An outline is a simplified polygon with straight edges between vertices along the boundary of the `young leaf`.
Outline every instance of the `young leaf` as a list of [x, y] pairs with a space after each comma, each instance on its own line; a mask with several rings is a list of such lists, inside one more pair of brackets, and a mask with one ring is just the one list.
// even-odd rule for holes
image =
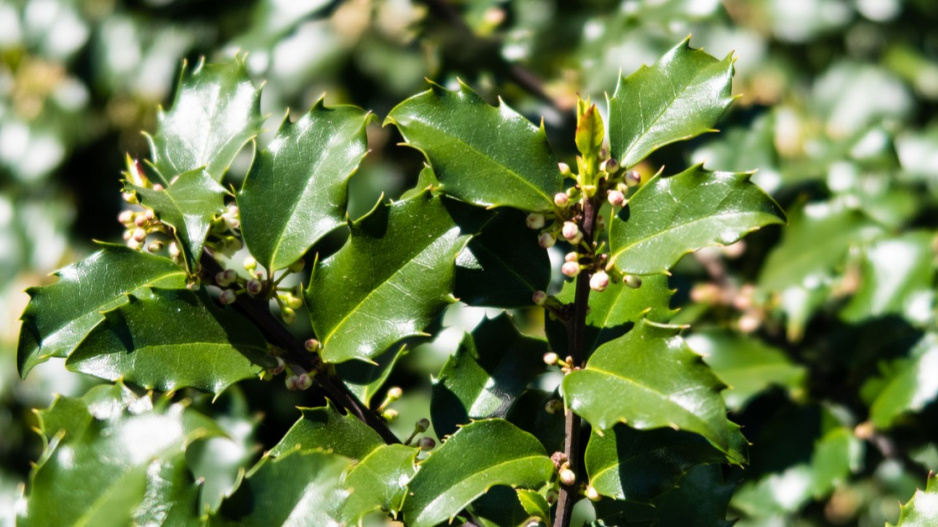
[[369, 120], [369, 114], [353, 106], [326, 108], [321, 98], [309, 111], [295, 123], [290, 123], [287, 115], [269, 147], [259, 152], [237, 198], [241, 216], [241, 230], [246, 245], [258, 262], [271, 272], [288, 266], [297, 260], [322, 237], [345, 222], [349, 178], [353, 175], [367, 150], [365, 127]]
[[170, 111], [158, 111], [159, 131], [149, 139], [152, 165], [167, 183], [177, 175], [203, 167], [216, 182], [220, 182], [237, 153], [259, 133], [263, 118], [260, 112], [260, 91], [251, 82], [243, 62], [237, 61], [221, 64], [206, 64], [202, 60], [190, 71], [183, 69], [177, 89], [177, 94]]
[[678, 141], [688, 139], [709, 131], [732, 101], [731, 88], [734, 60], [731, 55], [719, 61], [699, 49], [689, 48], [689, 37], [668, 52], [652, 67], [644, 66], [627, 78], [620, 77], [615, 93], [608, 101], [609, 113], [609, 135], [612, 156], [624, 167], [631, 167], [662, 146]]
[[931, 473], [928, 478], [926, 489], [925, 491], [917, 490], [912, 498], [905, 504], [900, 506], [900, 516], [898, 521], [895, 525], [887, 524], [890, 527], [927, 527], [935, 525], [938, 521], [938, 477]]
[[385, 122], [395, 124], [409, 145], [423, 152], [433, 169], [443, 192], [473, 204], [490, 207], [509, 206], [528, 211], [546, 211], [554, 209], [553, 196], [562, 189], [562, 178], [543, 127], [536, 127], [501, 101], [498, 107], [490, 106], [464, 83], [455, 93], [433, 83], [429, 90], [406, 100], [391, 110]]
[[460, 204], [424, 193], [390, 205], [380, 204], [368, 215], [350, 225], [351, 235], [345, 246], [314, 269], [306, 297], [313, 327], [323, 345], [321, 355], [325, 361], [337, 363], [353, 359], [369, 360], [379, 355], [403, 338], [420, 334], [442, 308], [453, 300], [451, 295], [456, 256], [469, 239], [451, 216], [449, 208]]
[[305, 452], [315, 450], [328, 450], [348, 458], [361, 460], [370, 452], [384, 443], [379, 434], [353, 416], [340, 414], [328, 400], [327, 406], [316, 408], [300, 408], [302, 416], [270, 451], [270, 456], [277, 457], [284, 456], [296, 449]]
[[264, 368], [273, 368], [277, 364], [267, 352], [267, 344], [262, 334], [233, 311], [216, 307], [204, 292], [196, 293], [184, 289], [174, 290], [153, 289], [146, 295], [139, 296], [130, 295], [126, 304], [104, 313], [105, 320], [93, 329], [66, 361], [68, 369], [110, 380], [122, 379], [149, 389], [172, 392], [187, 386], [218, 394], [235, 382], [254, 377]]
[[383, 510], [395, 514], [399, 511], [406, 492], [406, 482], [412, 478], [416, 469], [416, 456], [419, 450], [413, 447], [396, 444], [379, 446], [359, 461], [349, 473], [345, 481], [345, 486], [351, 492], [343, 508], [343, 515], [351, 522], [358, 522], [360, 518], [369, 512]]
[[91, 330], [104, 318], [101, 313], [115, 308], [127, 302], [127, 295], [141, 288], [154, 287], [181, 288], [186, 285], [186, 272], [169, 259], [135, 251], [123, 246], [106, 244], [99, 251], [82, 261], [57, 271], [58, 282], [47, 286], [26, 289], [31, 299], [22, 316], [23, 323], [17, 352], [18, 370], [23, 377], [36, 365], [53, 357], [64, 357], [73, 351]]
[[679, 327], [658, 325], [641, 320], [624, 336], [603, 345], [595, 351], [584, 369], [571, 372], [563, 379], [563, 392], [567, 405], [593, 425], [604, 431], [621, 422], [637, 429], [668, 427], [700, 434], [727, 456], [727, 461], [737, 464], [744, 462], [745, 456], [741, 449], [745, 442], [737, 426], [727, 421], [726, 408], [718, 392], [725, 387], [696, 354], [690, 351], [678, 334]]
[[459, 347], [446, 363], [433, 387], [431, 399], [431, 413], [434, 429], [439, 436], [455, 433], [458, 425], [467, 424], [470, 419], [506, 416], [514, 403], [534, 377], [544, 370], [545, 366], [542, 358], [547, 349], [545, 341], [524, 336], [517, 330], [509, 315], [503, 314], [496, 318], [484, 320], [471, 334], [465, 334]]
[[337, 375], [355, 396], [365, 404], [369, 405], [372, 398], [382, 387], [391, 373], [400, 358], [407, 354], [407, 346], [403, 344], [399, 346], [394, 346], [378, 356], [373, 358], [374, 364], [361, 361], [349, 361], [335, 365]]
[[189, 269], [195, 269], [213, 218], [224, 210], [224, 196], [228, 193], [205, 170], [197, 169], [183, 173], [165, 190], [156, 190], [139, 187], [133, 187], [143, 205], [152, 208], [159, 219], [174, 228], [176, 237], [180, 245]]
[[664, 273], [685, 254], [706, 246], [733, 243], [749, 232], [771, 224], [780, 224], [786, 221], [783, 211], [771, 198], [749, 181], [749, 174], [707, 171], [699, 164], [679, 174], [667, 177], [657, 176], [646, 183], [629, 199], [628, 204], [612, 220], [609, 227], [610, 263], [624, 273], [639, 274]]
[[925, 334], [913, 348], [909, 358], [897, 360], [892, 366], [892, 373], [882, 380], [878, 379], [869, 382], [880, 382], [882, 386], [870, 407], [870, 419], [877, 428], [884, 429], [891, 427], [898, 417], [906, 413], [918, 411], [938, 396], [938, 378], [924, 372], [934, 372], [938, 367], [938, 334], [930, 332]]
[[552, 462], [537, 439], [500, 418], [474, 422], [462, 428], [426, 459], [408, 486], [408, 492], [402, 510], [406, 524], [411, 527], [432, 527], [453, 517], [488, 489], [496, 485], [508, 485], [529, 488], [536, 488], [548, 481], [555, 470]]

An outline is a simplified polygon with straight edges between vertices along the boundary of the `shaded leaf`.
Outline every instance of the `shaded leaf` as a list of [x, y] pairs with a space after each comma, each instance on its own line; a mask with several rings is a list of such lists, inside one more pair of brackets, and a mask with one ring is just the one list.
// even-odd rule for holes
[[620, 77], [615, 93], [608, 101], [609, 113], [609, 133], [612, 155], [625, 167], [631, 167], [662, 146], [709, 132], [732, 100], [731, 87], [734, 60], [731, 55], [719, 61], [699, 49], [690, 48], [688, 38], [669, 51], [651, 67], [644, 66], [627, 78]]
[[536, 438], [501, 419], [488, 419], [474, 422], [462, 428], [447, 440], [422, 463], [417, 473], [408, 485], [408, 493], [402, 509], [405, 522], [412, 527], [432, 527], [451, 518], [488, 489], [497, 485], [507, 485], [528, 488], [538, 487], [548, 481], [555, 471], [553, 464]]
[[330, 401], [327, 406], [316, 408], [300, 408], [302, 416], [270, 451], [269, 455], [273, 457], [284, 456], [295, 449], [304, 452], [316, 450], [328, 450], [345, 457], [360, 460], [384, 442], [378, 433], [353, 416], [340, 414]]
[[562, 190], [562, 178], [542, 125], [539, 129], [501, 101], [498, 107], [490, 106], [465, 84], [460, 84], [460, 89], [454, 92], [433, 84], [430, 90], [409, 98], [391, 110], [385, 122], [395, 124], [409, 145], [423, 152], [433, 169], [443, 192], [473, 204], [484, 206], [509, 206], [528, 211], [547, 211], [553, 209], [553, 195]]
[[101, 313], [115, 308], [127, 302], [127, 294], [146, 287], [185, 287], [187, 273], [169, 259], [135, 251], [124, 246], [105, 244], [102, 249], [82, 261], [57, 271], [58, 282], [48, 286], [26, 289], [32, 299], [22, 315], [23, 322], [17, 354], [19, 373], [24, 376], [36, 365], [50, 358], [67, 356], [104, 317]]
[[456, 432], [458, 425], [469, 423], [470, 419], [493, 417], [506, 417], [512, 406], [528, 385], [545, 367], [542, 357], [547, 350], [546, 342], [521, 335], [509, 315], [503, 314], [493, 319], [486, 319], [470, 334], [465, 334], [459, 347], [442, 368], [433, 388], [431, 399], [431, 416], [435, 430], [440, 437]]
[[711, 172], [697, 165], [677, 175], [665, 177], [658, 175], [643, 185], [628, 201], [628, 205], [612, 218], [609, 227], [610, 263], [624, 273], [639, 274], [664, 273], [685, 254], [706, 246], [732, 244], [746, 234], [767, 225], [785, 223], [785, 216], [780, 207], [760, 189], [749, 181], [749, 173]]
[[355, 523], [364, 515], [371, 511], [382, 510], [395, 514], [399, 511], [406, 492], [406, 484], [413, 476], [416, 470], [416, 456], [419, 450], [413, 447], [396, 444], [378, 446], [358, 462], [348, 474], [345, 483], [346, 488], [351, 492], [343, 508], [343, 516]]
[[925, 491], [917, 490], [912, 498], [905, 504], [900, 506], [900, 516], [898, 522], [893, 526], [889, 523], [890, 527], [928, 527], [938, 523], [938, 477], [931, 473], [928, 478], [926, 489]]
[[235, 382], [256, 376], [262, 369], [276, 367], [276, 362], [267, 352], [267, 343], [260, 332], [233, 311], [215, 307], [205, 294], [184, 290], [168, 290], [154, 289], [146, 296], [129, 296], [128, 303], [104, 314], [105, 320], [97, 326], [68, 358], [65, 365], [70, 369], [110, 380], [122, 379], [149, 389], [173, 391], [186, 387], [192, 387], [217, 394]]
[[497, 527], [508, 526], [526, 526], [531, 516], [522, 506], [517, 490], [508, 486], [499, 485], [491, 488], [472, 503], [471, 508], [473, 520], [487, 526]]
[[562, 385], [566, 404], [594, 426], [604, 431], [621, 422], [637, 429], [669, 427], [700, 434], [727, 456], [729, 462], [739, 464], [746, 459], [741, 447], [746, 443], [738, 427], [726, 419], [726, 408], [718, 392], [725, 387], [696, 354], [690, 351], [678, 334], [679, 327], [658, 325], [642, 320], [628, 334], [599, 347], [588, 361], [586, 367], [566, 375]]
[[370, 404], [371, 399], [382, 387], [391, 373], [397, 361], [407, 353], [407, 345], [392, 347], [372, 360], [377, 364], [360, 361], [349, 361], [335, 365], [337, 375], [355, 396], [366, 405]]
[[378, 205], [374, 211], [351, 225], [351, 237], [341, 250], [315, 267], [306, 296], [312, 324], [323, 345], [321, 355], [325, 361], [337, 363], [353, 359], [369, 360], [379, 355], [403, 338], [420, 334], [442, 308], [453, 301], [451, 295], [456, 256], [469, 239], [452, 217], [448, 208], [461, 206], [426, 193], [389, 205]]
[[325, 107], [321, 98], [304, 116], [292, 124], [286, 116], [269, 147], [258, 153], [238, 196], [242, 232], [245, 243], [258, 262], [270, 272], [287, 267], [302, 257], [311, 246], [335, 228], [345, 224], [349, 179], [354, 173], [367, 150], [365, 127], [369, 120], [369, 114], [354, 106]]
[[191, 70], [183, 69], [177, 89], [177, 94], [170, 110], [158, 112], [159, 131], [149, 139], [153, 167], [160, 173], [165, 183], [171, 181], [174, 176], [203, 167], [215, 181], [220, 181], [236, 155], [260, 130], [263, 118], [260, 112], [260, 92], [251, 81], [243, 63], [239, 60], [221, 64], [207, 64], [200, 62]]
[[[909, 357], [894, 362], [885, 376], [879, 379], [871, 379], [868, 383], [876, 383], [877, 393], [870, 406], [870, 419], [877, 428], [886, 429], [892, 426], [900, 416], [907, 413], [919, 411], [938, 396], [938, 377], [929, 373], [938, 371], [938, 334], [930, 332], [924, 335], [913, 348]], [[864, 391], [871, 389], [865, 386]]]
[[546, 409], [548, 402], [553, 399], [559, 400], [560, 396], [555, 392], [548, 392], [534, 388], [529, 388], [518, 398], [512, 407], [506, 419], [523, 430], [537, 437], [548, 452], [562, 451], [565, 436], [564, 429], [564, 411], [559, 411], [550, 414]]

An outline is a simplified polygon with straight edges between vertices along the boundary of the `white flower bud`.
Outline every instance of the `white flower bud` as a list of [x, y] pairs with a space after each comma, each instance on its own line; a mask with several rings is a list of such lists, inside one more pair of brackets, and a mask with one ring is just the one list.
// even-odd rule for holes
[[554, 195], [554, 203], [557, 207], [564, 208], [568, 206], [570, 200], [568, 195], [564, 192], [561, 192]]
[[220, 215], [228, 230], [237, 230], [240, 226], [240, 221], [238, 217], [228, 213]]
[[137, 197], [135, 191], [131, 191], [127, 192], [122, 192], [122, 199], [126, 202], [130, 204], [134, 204], [138, 203]]
[[142, 243], [132, 238], [127, 241], [127, 246], [132, 249], [135, 250], [140, 250], [142, 247]]
[[608, 274], [603, 271], [600, 271], [592, 275], [590, 279], [590, 288], [595, 291], [600, 292], [604, 291], [607, 288], [610, 281]]
[[567, 486], [573, 486], [576, 482], [576, 476], [574, 472], [568, 468], [561, 469], [559, 474], [560, 480], [563, 484]]
[[538, 243], [541, 248], [547, 249], [553, 246], [556, 242], [556, 237], [552, 233], [548, 232], [544, 232], [539, 235], [538, 239]]
[[174, 241], [169, 244], [168, 248], [169, 254], [171, 258], [176, 259], [180, 257], [181, 253], [177, 243]]
[[237, 274], [233, 269], [227, 269], [223, 271], [216, 274], [215, 278], [216, 284], [220, 287], [227, 287], [233, 283], [237, 280]]
[[640, 277], [633, 275], [623, 275], [623, 282], [629, 287], [633, 289], [637, 289], [642, 285], [642, 281]]
[[549, 352], [544, 354], [543, 359], [544, 363], [548, 365], [556, 365], [559, 360], [559, 356], [554, 352]]
[[628, 187], [635, 187], [641, 183], [641, 177], [640, 173], [635, 170], [629, 170], [626, 174], [624, 178], [625, 182]]
[[139, 214], [134, 217], [133, 224], [138, 227], [144, 227], [149, 221], [143, 214]]
[[152, 186], [152, 189], [155, 191], [160, 191], [164, 190], [164, 186], [158, 183]]
[[124, 224], [122, 225], [128, 226], [134, 222], [136, 215], [134, 211], [124, 210], [119, 214], [118, 219], [119, 223]]
[[610, 204], [614, 207], [620, 207], [624, 205], [626, 201], [625, 195], [621, 191], [615, 190], [609, 190], [607, 194], [607, 199]]
[[316, 339], [311, 338], [305, 341], [304, 346], [306, 350], [312, 353], [317, 352], [320, 348], [320, 342]]
[[591, 485], [586, 488], [586, 496], [589, 500], [594, 502], [599, 501], [601, 497], [597, 490]]
[[617, 160], [613, 158], [611, 158], [602, 162], [600, 166], [600, 170], [604, 171], [611, 175], [616, 173], [619, 170], [620, 166]]
[[133, 229], [132, 239], [138, 242], [142, 242], [147, 238], [147, 233], [144, 229], [140, 228]]
[[529, 213], [526, 218], [526, 224], [529, 229], [536, 230], [542, 228], [545, 224], [545, 218], [543, 214], [539, 213]]
[[564, 275], [568, 277], [576, 277], [580, 272], [580, 265], [576, 262], [565, 262], [562, 267], [561, 270]]
[[568, 221], [563, 223], [562, 231], [561, 231], [564, 238], [570, 241], [576, 238], [580, 233], [579, 227], [576, 223], [571, 221]]
[[579, 254], [575, 251], [571, 251], [573, 252], [569, 252], [564, 255], [564, 261], [567, 262], [577, 262], [579, 258]]
[[391, 402], [399, 400], [403, 395], [403, 389], [397, 386], [389, 388], [387, 393], [386, 398]]
[[251, 271], [256, 269], [257, 263], [256, 258], [249, 256], [245, 258], [243, 265], [246, 270]]
[[433, 449], [436, 445], [435, 440], [429, 437], [423, 437], [418, 441], [418, 445], [421, 451], [429, 451]]
[[559, 164], [558, 162], [558, 167], [561, 173], [564, 177], [570, 177], [572, 174], [571, 167], [566, 163], [560, 162]]
[[256, 296], [261, 293], [263, 289], [263, 285], [261, 281], [256, 279], [251, 279], [246, 282], [245, 287], [248, 293], [252, 296]]
[[277, 366], [269, 370], [268, 371], [273, 375], [278, 375], [285, 370], [285, 362], [279, 357], [275, 357], [277, 362]]
[[224, 305], [228, 305], [233, 304], [236, 300], [237, 295], [234, 290], [230, 289], [224, 289], [221, 293], [219, 297], [219, 302]]
[[548, 296], [545, 291], [537, 290], [532, 295], [532, 301], [535, 305], [542, 306], [546, 303]]
[[297, 385], [299, 390], [304, 390], [309, 389], [312, 385], [312, 377], [307, 373], [303, 373], [298, 376]]
[[146, 250], [151, 253], [155, 253], [160, 251], [164, 245], [162, 241], [157, 240], [152, 242], [147, 245]]

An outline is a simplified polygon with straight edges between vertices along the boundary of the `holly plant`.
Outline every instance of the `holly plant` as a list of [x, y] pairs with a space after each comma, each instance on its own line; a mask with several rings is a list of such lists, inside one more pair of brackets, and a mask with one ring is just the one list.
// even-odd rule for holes
[[[249, 79], [242, 60], [184, 68], [171, 108], [160, 111], [147, 160], [128, 159], [123, 182], [125, 244], [100, 243], [97, 253], [56, 273], [57, 282], [31, 289], [18, 344], [20, 374], [51, 358], [64, 359], [66, 368], [108, 381], [79, 398], [61, 397], [37, 416], [43, 447], [16, 513], [22, 525], [358, 525], [393, 518], [410, 527], [426, 527], [456, 521], [472, 525], [570, 525], [574, 504], [592, 505], [595, 524], [725, 525], [732, 485], [722, 479], [721, 464], [745, 465], [747, 438], [728, 417], [721, 391], [726, 387], [681, 337], [683, 326], [672, 324], [670, 269], [686, 254], [707, 246], [732, 244], [753, 230], [787, 221], [780, 207], [749, 180], [751, 173], [718, 172], [699, 164], [682, 170], [655, 166], [646, 158], [665, 145], [710, 132], [732, 101], [733, 58], [715, 59], [684, 40], [655, 63], [619, 80], [603, 111], [588, 99], [576, 102], [575, 159], [558, 160], [544, 130], [502, 102], [493, 107], [467, 85], [431, 87], [395, 106], [383, 121], [427, 159], [417, 186], [397, 200], [382, 200], [360, 219], [347, 219], [348, 184], [368, 152], [367, 128], [376, 116], [353, 106], [326, 106], [322, 100], [297, 119], [287, 114], [269, 142], [259, 147], [261, 90]], [[276, 379], [321, 405], [294, 409], [296, 423], [258, 460], [248, 430], [258, 425], [210, 411], [195, 392], [219, 397], [252, 379]], [[405, 424], [395, 406], [403, 390], [385, 385], [411, 348], [441, 333], [440, 314], [455, 304], [486, 308], [486, 318], [464, 335], [436, 375], [423, 381], [429, 398], [426, 413]], [[242, 150], [255, 153], [243, 181], [227, 175]], [[342, 231], [348, 240], [330, 249]]]

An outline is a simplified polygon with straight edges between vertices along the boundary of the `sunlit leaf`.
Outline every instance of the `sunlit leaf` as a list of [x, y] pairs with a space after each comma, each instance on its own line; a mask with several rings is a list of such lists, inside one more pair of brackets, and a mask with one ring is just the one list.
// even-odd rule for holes
[[930, 474], [928, 478], [927, 485], [925, 491], [917, 490], [912, 498], [906, 503], [900, 507], [900, 516], [898, 521], [895, 525], [889, 524], [892, 527], [928, 527], [934, 525], [938, 522], [938, 476]]
[[344, 506], [343, 515], [351, 521], [356, 521], [368, 512], [382, 510], [395, 514], [399, 511], [406, 492], [406, 483], [413, 477], [418, 449], [412, 446], [396, 445], [383, 445], [373, 450], [359, 461], [348, 474], [344, 484], [351, 492]]
[[325, 407], [313, 408], [300, 408], [302, 416], [270, 451], [270, 455], [274, 457], [283, 456], [296, 449], [305, 452], [315, 450], [328, 450], [351, 459], [362, 459], [370, 452], [384, 443], [380, 435], [355, 417], [340, 414], [330, 401]]

